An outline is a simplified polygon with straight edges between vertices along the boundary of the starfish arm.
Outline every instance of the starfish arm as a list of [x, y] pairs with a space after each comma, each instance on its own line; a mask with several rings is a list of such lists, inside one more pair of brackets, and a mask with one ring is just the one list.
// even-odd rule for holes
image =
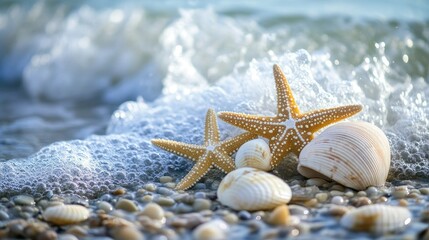
[[205, 143], [206, 145], [210, 145], [216, 143], [218, 143], [220, 140], [220, 136], [217, 121], [216, 114], [214, 110], [213, 109], [209, 109], [207, 112], [205, 122]]
[[278, 116], [282, 117], [286, 116], [287, 117], [291, 117], [295, 118], [295, 116], [299, 114], [299, 109], [296, 103], [290, 87], [286, 78], [280, 67], [276, 63], [273, 67], [273, 71], [275, 80], [277, 94], [277, 98]]
[[192, 160], [197, 161], [205, 152], [205, 148], [202, 147], [197, 145], [183, 143], [175, 141], [162, 139], [152, 139], [151, 143], [162, 149], [178, 155]]
[[306, 131], [315, 132], [322, 128], [331, 124], [339, 121], [345, 119], [354, 115], [362, 110], [362, 105], [346, 105], [348, 106], [343, 106], [332, 108], [318, 110], [311, 112], [303, 114], [300, 121], [300, 126], [304, 126], [306, 129]]
[[215, 158], [213, 162], [213, 166], [214, 165], [219, 169], [225, 173], [228, 173], [234, 170], [235, 168], [235, 164], [233, 159], [227, 154], [223, 151], [215, 151], [214, 154], [215, 154]]
[[276, 134], [275, 129], [278, 125], [278, 121], [276, 117], [258, 116], [239, 113], [229, 112], [220, 112], [218, 115], [220, 119], [228, 123], [245, 130], [263, 137], [270, 138]]
[[186, 176], [176, 185], [175, 189], [178, 190], [186, 190], [193, 186], [194, 185], [210, 170], [212, 162], [210, 161], [206, 158], [205, 158], [197, 161], [197, 162]]
[[257, 135], [249, 132], [246, 132], [234, 137], [229, 139], [222, 142], [221, 145], [226, 153], [230, 155], [237, 151], [240, 146], [244, 144], [244, 143], [253, 139], [257, 138]]
[[293, 152], [292, 143], [292, 142], [290, 138], [291, 133], [289, 130], [289, 132], [285, 134], [283, 133], [279, 134], [273, 139], [269, 141], [269, 146], [271, 150], [271, 160], [270, 164], [272, 169], [273, 169], [279, 165], [280, 163], [285, 157], [287, 155], [291, 152]]

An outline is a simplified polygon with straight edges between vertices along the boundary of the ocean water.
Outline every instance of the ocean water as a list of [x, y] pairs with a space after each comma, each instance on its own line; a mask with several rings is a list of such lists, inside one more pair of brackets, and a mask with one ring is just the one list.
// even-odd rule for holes
[[[157, 2], [123, 1], [108, 5], [103, 1], [2, 1], [0, 8], [0, 195], [26, 192], [39, 194], [49, 190], [59, 193], [76, 193], [89, 196], [111, 189], [117, 184], [133, 187], [167, 174], [180, 179], [191, 166], [190, 161], [157, 149], [150, 144], [151, 138], [163, 138], [193, 143], [203, 142], [204, 115], [209, 107], [219, 111], [234, 111], [254, 114], [275, 115], [276, 101], [272, 65], [280, 64], [288, 79], [301, 111], [357, 103], [363, 104], [364, 110], [348, 121], [364, 120], [375, 124], [385, 132], [391, 145], [392, 161], [390, 178], [427, 180], [429, 172], [429, 4], [424, 1], [323, 1], [310, 1], [306, 4], [292, 1], [236, 2], [218, 1], [173, 1]], [[291, 158], [277, 171], [287, 179], [295, 174], [296, 158]], [[219, 120], [221, 138], [229, 138], [242, 131]]]

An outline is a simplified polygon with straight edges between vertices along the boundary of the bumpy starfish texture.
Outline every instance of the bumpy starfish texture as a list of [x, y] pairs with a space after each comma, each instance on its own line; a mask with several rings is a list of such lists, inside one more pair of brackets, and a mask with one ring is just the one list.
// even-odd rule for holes
[[362, 110], [362, 105], [350, 105], [312, 111], [305, 113], [301, 113], [296, 103], [286, 78], [282, 71], [278, 65], [274, 65], [273, 69], [277, 94], [277, 110], [278, 112], [276, 116], [261, 116], [230, 112], [220, 112], [219, 117], [224, 121], [268, 139], [272, 154], [271, 167], [274, 168], [279, 164], [284, 157], [290, 153], [294, 153], [298, 156], [305, 145], [313, 139], [314, 133], [326, 126], [352, 116]]
[[234, 161], [230, 155], [234, 153], [241, 145], [250, 140], [255, 139], [257, 135], [247, 132], [225, 141], [220, 141], [220, 136], [215, 112], [211, 109], [209, 109], [206, 115], [205, 126], [205, 139], [203, 145], [198, 145], [183, 143], [175, 141], [160, 139], [153, 139], [151, 143], [165, 150], [186, 158], [190, 159], [196, 162], [196, 163], [189, 173], [176, 185], [176, 190], [185, 190], [191, 187], [203, 177], [213, 166], [218, 168], [225, 173], [228, 173], [235, 169]]

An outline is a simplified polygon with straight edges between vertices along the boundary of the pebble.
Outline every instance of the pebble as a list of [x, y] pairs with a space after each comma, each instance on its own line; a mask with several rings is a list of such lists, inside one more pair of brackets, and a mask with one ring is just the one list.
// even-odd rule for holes
[[157, 189], [156, 185], [152, 183], [147, 183], [149, 184], [145, 184], [143, 188], [148, 191], [153, 192]]
[[266, 221], [269, 224], [273, 225], [277, 225], [281, 226], [284, 225], [288, 225], [290, 220], [290, 213], [288, 208], [287, 205], [281, 205], [277, 207], [269, 214], [269, 215]]
[[409, 205], [407, 200], [405, 199], [399, 199], [398, 204], [399, 206], [403, 207], [407, 207]]
[[429, 195], [429, 187], [425, 188], [421, 188], [418, 190], [422, 193], [421, 194], [425, 195]]
[[175, 204], [175, 200], [169, 197], [160, 197], [154, 200], [154, 201], [160, 205], [163, 206], [173, 206]]
[[35, 202], [33, 197], [25, 195], [19, 195], [13, 198], [13, 200], [14, 204], [19, 205], [35, 205]]
[[313, 198], [309, 200], [305, 202], [304, 201], [304, 206], [310, 208], [314, 208], [318, 206], [318, 200], [315, 198]]
[[337, 191], [343, 193], [345, 190], [344, 186], [336, 184], [334, 185], [329, 189], [332, 191]]
[[0, 221], [9, 220], [9, 218], [10, 218], [8, 213], [4, 211], [0, 210]]
[[234, 224], [238, 223], [239, 220], [238, 216], [232, 213], [229, 213], [223, 216], [223, 220], [229, 224]]
[[378, 195], [379, 194], [379, 190], [376, 187], [372, 186], [368, 188], [367, 187], [366, 194], [367, 192], [367, 196], [372, 197], [374, 197]]
[[118, 209], [124, 210], [128, 212], [134, 212], [138, 211], [138, 206], [131, 200], [122, 198], [116, 203], [115, 208]]
[[121, 187], [119, 188], [118, 188], [113, 191], [112, 192], [113, 195], [117, 196], [124, 195], [126, 193], [126, 189]]
[[308, 209], [302, 206], [292, 204], [288, 206], [290, 214], [294, 216], [297, 216], [301, 218], [307, 218], [310, 212]]
[[306, 183], [307, 186], [319, 186], [317, 187], [324, 186], [322, 185], [329, 183], [325, 180], [320, 178], [310, 178], [312, 179], [308, 179]]
[[170, 176], [161, 176], [159, 179], [160, 183], [166, 183], [174, 181], [172, 180], [174, 179]]
[[349, 198], [353, 197], [354, 196], [354, 192], [352, 191], [348, 191], [346, 192], [345, 192], [344, 196], [345, 196]]
[[155, 203], [148, 203], [144, 208], [139, 214], [147, 216], [154, 220], [163, 220], [164, 218], [164, 211], [162, 208], [162, 207]]
[[352, 203], [353, 206], [358, 207], [359, 207], [372, 204], [372, 202], [369, 198], [365, 197], [361, 197], [353, 199], [351, 203]]
[[184, 203], [179, 203], [175, 208], [175, 212], [181, 214], [185, 213], [189, 213], [193, 212], [193, 210], [192, 206], [188, 205]]
[[165, 196], [170, 196], [174, 194], [175, 192], [172, 190], [168, 188], [164, 187], [158, 187], [157, 189], [157, 193], [158, 193]]
[[176, 187], [176, 183], [172, 182], [167, 182], [169, 183], [165, 183], [164, 186], [170, 189], [174, 189]]
[[204, 192], [196, 192], [194, 195], [195, 198], [206, 198], [206, 193]]
[[226, 239], [226, 234], [228, 227], [228, 225], [222, 220], [213, 220], [211, 221], [203, 224], [197, 227], [193, 232], [193, 238], [197, 240], [211, 240]]
[[139, 202], [143, 202], [147, 203], [153, 201], [153, 196], [151, 195], [146, 195], [138, 199]]
[[194, 210], [199, 211], [206, 210], [211, 208], [211, 201], [206, 199], [198, 198], [194, 200], [193, 206]]
[[366, 197], [367, 195], [368, 194], [364, 191], [361, 191], [357, 192], [356, 196], [361, 197]]
[[243, 210], [238, 213], [238, 218], [242, 220], [247, 220], [251, 219], [251, 214], [247, 211]]
[[344, 192], [336, 190], [332, 190], [331, 192], [330, 190], [330, 195], [334, 197], [335, 196], [343, 196], [344, 194]]
[[342, 196], [335, 196], [331, 199], [331, 203], [336, 205], [340, 205], [344, 204], [344, 200]]
[[315, 197], [319, 203], [323, 203], [326, 202], [329, 196], [328, 193], [317, 193], [315, 196]]
[[341, 217], [350, 210], [349, 209], [349, 208], [344, 206], [334, 205], [329, 209], [328, 213], [333, 216], [336, 217]]
[[376, 203], [386, 203], [388, 200], [386, 197], [383, 196], [379, 197], [376, 201]]
[[37, 240], [56, 240], [58, 237], [56, 232], [52, 230], [48, 230], [44, 232], [37, 236]]
[[106, 213], [108, 213], [112, 211], [113, 210], [113, 206], [109, 203], [105, 201], [100, 201], [98, 204], [98, 208], [102, 210]]
[[394, 188], [392, 192], [392, 196], [395, 198], [399, 199], [407, 197], [408, 193], [409, 195], [409, 190], [407, 186], [405, 184], [404, 186], [400, 186], [394, 187]]

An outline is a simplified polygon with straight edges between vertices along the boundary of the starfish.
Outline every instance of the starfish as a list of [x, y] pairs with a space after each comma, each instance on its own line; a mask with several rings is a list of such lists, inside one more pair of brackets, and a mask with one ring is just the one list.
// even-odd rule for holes
[[274, 169], [287, 154], [293, 153], [298, 156], [304, 146], [314, 138], [314, 133], [326, 126], [351, 116], [362, 110], [362, 105], [350, 105], [317, 110], [305, 113], [301, 113], [296, 103], [286, 78], [279, 66], [275, 64], [273, 70], [275, 80], [277, 96], [277, 116], [267, 116], [253, 115], [230, 112], [220, 112], [219, 117], [224, 121], [258, 135], [267, 138], [272, 152], [271, 168]]
[[176, 190], [185, 190], [191, 187], [203, 177], [213, 166], [216, 167], [225, 173], [228, 173], [235, 169], [234, 161], [230, 155], [234, 153], [242, 144], [257, 137], [255, 134], [247, 132], [225, 141], [220, 141], [220, 136], [215, 112], [211, 108], [207, 112], [205, 122], [205, 139], [203, 145], [197, 145], [161, 139], [153, 139], [151, 143], [165, 150], [186, 158], [190, 159], [196, 162], [196, 163], [190, 171], [176, 186]]

